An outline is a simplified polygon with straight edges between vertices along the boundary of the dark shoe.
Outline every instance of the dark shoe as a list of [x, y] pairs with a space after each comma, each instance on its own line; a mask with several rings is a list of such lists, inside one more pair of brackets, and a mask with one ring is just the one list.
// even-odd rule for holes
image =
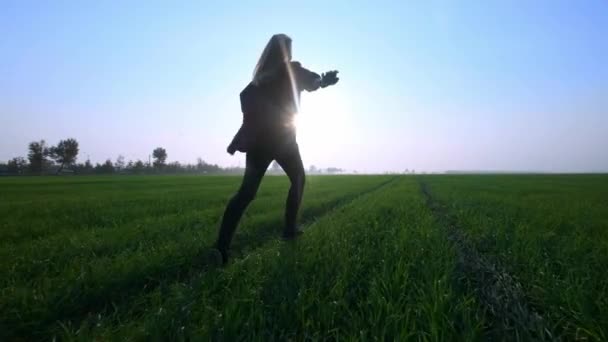
[[294, 230], [296, 231], [285, 232], [283, 233], [282, 238], [282, 239], [287, 241], [294, 240], [300, 236], [304, 233], [302, 230]]
[[217, 247], [217, 245], [214, 245], [209, 252], [209, 255], [210, 259], [216, 258], [215, 259], [222, 262], [220, 263], [223, 265], [227, 264], [229, 258], [229, 254], [227, 250], [227, 249]]
[[220, 251], [214, 248], [210, 249], [205, 253], [202, 261], [205, 266], [215, 267], [222, 266], [223, 264], [223, 259], [222, 255]]
[[227, 262], [227, 255], [224, 255], [221, 251], [216, 248], [210, 248], [204, 255], [202, 260], [201, 260], [205, 266], [215, 267], [219, 267], [225, 265]]

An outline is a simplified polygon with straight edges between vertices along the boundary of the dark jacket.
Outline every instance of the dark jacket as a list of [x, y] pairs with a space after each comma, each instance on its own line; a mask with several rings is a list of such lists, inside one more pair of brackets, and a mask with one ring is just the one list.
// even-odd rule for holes
[[300, 95], [303, 90], [312, 91], [319, 89], [321, 79], [319, 75], [302, 67], [299, 62], [291, 62], [263, 79], [257, 84], [250, 83], [240, 94], [241, 108], [243, 115], [243, 123], [227, 149], [231, 154], [235, 151], [246, 152], [252, 148], [259, 147], [274, 147], [285, 144], [295, 143], [295, 128], [293, 121], [299, 107]]

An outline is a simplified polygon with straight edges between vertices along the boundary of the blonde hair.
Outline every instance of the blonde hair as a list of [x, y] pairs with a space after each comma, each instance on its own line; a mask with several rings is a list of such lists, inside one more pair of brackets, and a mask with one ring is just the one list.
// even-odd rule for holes
[[291, 43], [292, 41], [290, 37], [284, 34], [275, 34], [270, 39], [263, 51], [254, 69], [252, 81], [255, 85], [262, 83], [264, 80], [269, 78], [286, 63], [290, 62], [292, 57], [291, 50]]

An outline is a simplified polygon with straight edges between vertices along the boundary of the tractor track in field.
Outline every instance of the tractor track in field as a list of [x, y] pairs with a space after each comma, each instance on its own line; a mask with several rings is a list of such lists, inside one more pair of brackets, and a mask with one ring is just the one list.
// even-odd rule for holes
[[433, 196], [427, 183], [419, 180], [420, 188], [428, 206], [436, 220], [446, 232], [448, 240], [454, 245], [457, 256], [457, 272], [459, 273], [458, 282], [465, 282], [465, 286], [472, 289], [482, 306], [492, 316], [487, 338], [491, 340], [561, 340], [554, 336], [549, 326], [540, 313], [530, 305], [523, 290], [522, 285], [500, 266], [479, 252], [456, 222], [454, 218], [442, 203]]
[[[115, 295], [103, 298], [88, 298], [85, 306], [68, 310], [61, 310], [60, 314], [50, 319], [42, 319], [40, 323], [45, 329], [33, 332], [25, 327], [17, 327], [12, 333], [16, 336], [29, 336], [36, 339], [47, 339], [53, 332], [53, 327], [59, 322], [69, 321], [72, 327], [76, 327], [82, 322], [87, 319], [103, 313], [111, 313], [124, 306], [130, 307], [131, 313], [138, 312], [133, 309], [138, 294], [148, 293], [157, 288], [162, 288], [166, 279], [171, 278], [175, 282], [190, 282], [194, 279], [198, 279], [197, 274], [211, 270], [212, 266], [198, 256], [193, 256], [194, 263], [181, 265], [169, 270], [149, 275], [136, 284], [131, 284], [122, 291], [115, 291]], [[301, 226], [308, 226], [315, 222], [318, 218], [326, 215], [348, 204], [361, 197], [375, 192], [396, 181], [399, 177], [393, 177], [389, 179], [362, 191], [344, 196], [331, 201], [322, 207], [311, 209], [302, 213]], [[233, 241], [233, 253], [231, 260], [237, 260], [246, 256], [249, 252], [262, 247], [268, 240], [277, 235], [277, 231], [270, 229], [264, 229], [255, 233], [251, 233]], [[0, 319], [0, 326], [6, 325], [11, 326], [10, 322], [6, 322]], [[279, 220], [270, 225], [279, 224]], [[7, 337], [11, 337], [10, 330]]]

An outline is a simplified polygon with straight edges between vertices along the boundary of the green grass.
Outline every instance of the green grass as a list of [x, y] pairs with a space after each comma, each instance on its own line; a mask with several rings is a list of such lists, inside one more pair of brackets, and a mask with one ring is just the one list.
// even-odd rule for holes
[[[500, 319], [480, 301], [475, 286], [459, 268], [458, 245], [449, 239], [446, 228], [427, 204], [419, 184], [426, 183], [433, 197], [445, 205], [447, 212], [478, 252], [496, 263], [521, 283], [530, 306], [541, 314], [556, 337], [607, 340], [608, 277], [601, 271], [608, 266], [608, 176], [436, 176], [414, 177], [372, 176], [308, 176], [301, 218], [306, 233], [295, 242], [280, 241], [285, 199], [289, 185], [286, 177], [265, 177], [256, 199], [245, 214], [232, 245], [232, 261], [223, 269], [208, 266], [205, 256], [213, 242], [225, 204], [240, 184], [239, 176], [128, 176], [120, 177], [40, 177], [0, 178], [0, 333], [0, 340], [21, 339], [111, 340], [120, 339], [143, 340], [193, 339], [240, 340], [330, 339], [349, 340], [486, 340], [495, 337], [494, 321]], [[505, 331], [501, 335], [506, 341], [526, 335], [518, 331]]]
[[[0, 272], [6, 275], [0, 282], [1, 331], [44, 336], [60, 321], [70, 321], [128, 300], [133, 295], [189, 275], [201, 267], [193, 262], [214, 240], [222, 211], [227, 200], [238, 187], [239, 177], [82, 177], [78, 178], [32, 178], [2, 179], [2, 196], [6, 198], [0, 209], [3, 219], [0, 231]], [[246, 216], [233, 245], [237, 257], [241, 249], [258, 246], [281, 231], [283, 207], [289, 183], [285, 177], [267, 177], [254, 203]], [[354, 181], [345, 177], [310, 177], [307, 188], [307, 200], [302, 210], [303, 220], [311, 220], [337, 205], [386, 182], [387, 177], [361, 177]]]
[[527, 176], [460, 176], [426, 177], [425, 181], [430, 185], [431, 191], [447, 205], [459, 225], [481, 253], [490, 256], [520, 281], [532, 305], [543, 314], [557, 335], [566, 340], [587, 339], [602, 341], [608, 340], [608, 278], [606, 271], [608, 264], [608, 175], [557, 175], [551, 176], [531, 175]]

